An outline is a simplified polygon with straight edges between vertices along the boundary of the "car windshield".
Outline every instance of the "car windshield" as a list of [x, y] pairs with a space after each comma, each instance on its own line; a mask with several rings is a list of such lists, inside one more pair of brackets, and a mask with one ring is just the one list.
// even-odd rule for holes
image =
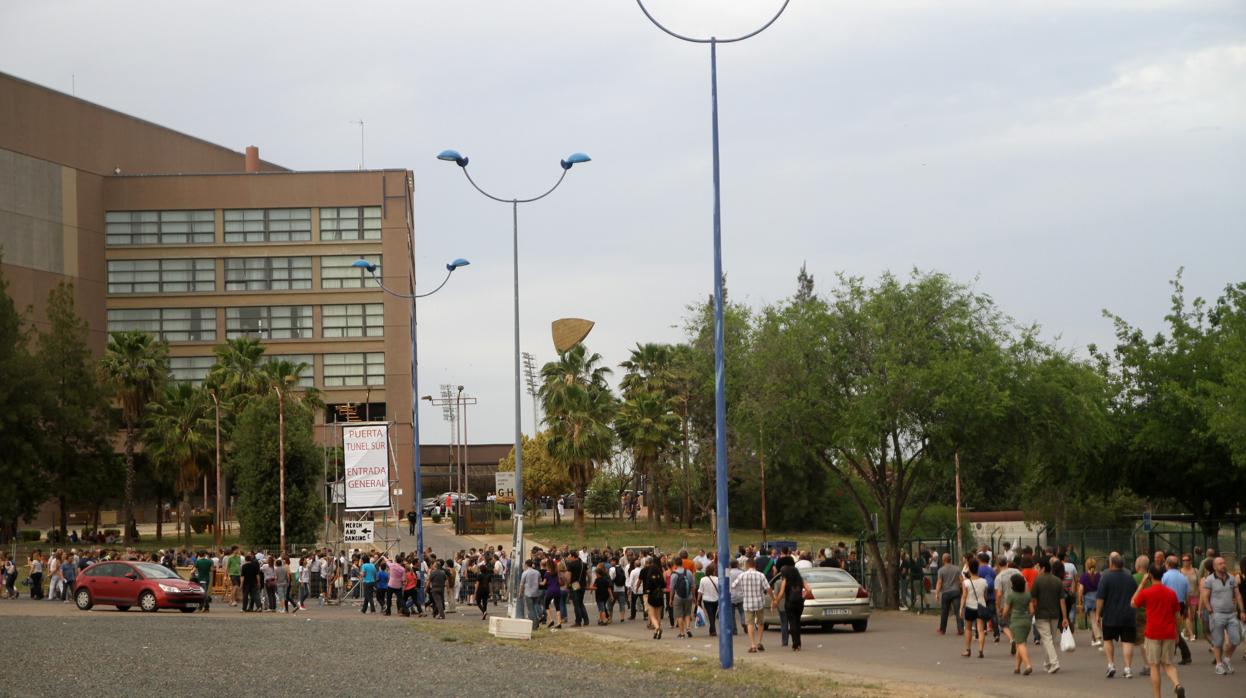
[[857, 584], [856, 580], [847, 572], [839, 569], [816, 568], [802, 570], [802, 576], [808, 583], [815, 584]]
[[144, 578], [151, 579], [180, 579], [180, 576], [174, 572], [160, 565], [152, 563], [136, 563], [135, 565], [142, 574]]

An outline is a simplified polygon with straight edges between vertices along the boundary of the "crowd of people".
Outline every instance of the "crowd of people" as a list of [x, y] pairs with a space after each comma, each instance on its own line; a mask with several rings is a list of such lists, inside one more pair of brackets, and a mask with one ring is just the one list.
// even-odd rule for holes
[[1058, 647], [1074, 648], [1078, 614], [1082, 615], [1092, 646], [1105, 654], [1107, 679], [1118, 676], [1117, 649], [1121, 650], [1120, 676], [1133, 679], [1134, 651], [1142, 651], [1142, 675], [1150, 678], [1154, 697], [1161, 694], [1161, 675], [1167, 676], [1179, 698], [1185, 695], [1177, 667], [1194, 662], [1190, 644], [1205, 640], [1216, 675], [1234, 674], [1232, 656], [1241, 644], [1246, 611], [1243, 595], [1243, 570], [1232, 573], [1225, 559], [1212, 550], [1177, 555], [1159, 551], [1136, 558], [1129, 573], [1123, 556], [1115, 551], [1106, 556], [1106, 570], [1100, 572], [1098, 559], [1087, 560], [1079, 571], [1072, 550], [1023, 548], [1015, 551], [1007, 542], [998, 556], [986, 547], [967, 553], [956, 565], [948, 553], [933, 557], [934, 591], [941, 610], [937, 634], [947, 634], [950, 617], [955, 619], [957, 634], [964, 636], [963, 657], [977, 656], [984, 659], [987, 636], [1008, 639], [1015, 674], [1033, 674], [1027, 642], [1043, 648], [1043, 669], [1052, 675], [1060, 670]]

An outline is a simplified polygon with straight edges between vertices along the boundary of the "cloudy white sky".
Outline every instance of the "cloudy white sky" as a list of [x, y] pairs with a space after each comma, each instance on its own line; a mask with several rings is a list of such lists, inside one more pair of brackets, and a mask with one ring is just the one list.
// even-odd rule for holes
[[[1152, 331], [1160, 328], [1173, 273], [1183, 265], [1189, 293], [1214, 297], [1226, 283], [1246, 279], [1246, 4], [1238, 0], [876, 1], [797, 0], [767, 33], [719, 51], [725, 262], [733, 297], [759, 305], [788, 296], [802, 261], [824, 286], [839, 271], [868, 276], [920, 267], [972, 281], [1021, 322], [1036, 322], [1070, 349], [1112, 339], [1105, 307]], [[708, 48], [674, 41], [651, 26], [631, 0], [488, 2], [163, 2], [7, 0], [0, 7], [0, 70], [109, 106], [240, 150], [255, 143], [265, 159], [296, 169], [348, 169], [360, 166], [358, 119], [366, 121], [366, 165], [414, 170], [419, 269], [426, 287], [440, 279], [440, 263], [460, 255], [473, 261], [441, 294], [421, 303], [421, 379], [428, 393], [439, 383], [461, 383], [481, 401], [470, 418], [473, 442], [511, 439], [510, 210], [475, 193], [454, 166], [433, 158], [451, 146], [470, 156], [476, 180], [501, 196], [532, 195], [557, 178], [559, 157], [582, 149], [595, 161], [575, 168], [555, 196], [520, 209], [523, 346], [542, 360], [553, 358], [549, 321], [573, 315], [597, 321], [588, 344], [615, 365], [636, 341], [677, 341], [686, 305], [709, 294], [711, 284]], [[678, 32], [731, 35], [765, 21], [781, 0], [727, 2], [652, 0], [651, 9]], [[438, 415], [426, 407], [424, 440], [446, 438]], [[531, 430], [531, 404], [525, 398], [524, 428]]]

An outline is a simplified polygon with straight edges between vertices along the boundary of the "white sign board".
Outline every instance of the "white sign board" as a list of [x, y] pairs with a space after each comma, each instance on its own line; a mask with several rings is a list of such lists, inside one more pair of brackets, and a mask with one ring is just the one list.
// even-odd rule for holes
[[343, 426], [342, 430], [345, 473], [345, 503], [347, 511], [385, 510], [390, 508], [388, 443], [387, 436], [388, 425], [383, 424], [377, 425]]
[[374, 534], [374, 522], [368, 521], [345, 521], [343, 541], [346, 543], [372, 543]]
[[495, 473], [495, 488], [496, 502], [500, 504], [512, 504], [515, 500], [515, 475], [514, 471], [499, 471]]

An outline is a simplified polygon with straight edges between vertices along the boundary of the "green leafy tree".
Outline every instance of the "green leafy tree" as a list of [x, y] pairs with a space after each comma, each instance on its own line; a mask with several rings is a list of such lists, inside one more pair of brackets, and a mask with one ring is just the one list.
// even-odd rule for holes
[[[32, 464], [38, 462], [48, 435], [37, 420], [31, 418], [31, 412], [38, 413], [43, 411], [42, 401], [45, 394], [44, 375], [29, 351], [29, 329], [8, 293], [8, 282], [0, 265], [0, 403], [7, 407], [0, 411], [0, 494], [0, 541], [17, 534], [19, 519], [33, 516], [47, 496], [46, 481]], [[35, 410], [17, 408], [34, 403]]]
[[598, 518], [614, 514], [619, 511], [620, 501], [618, 494], [620, 482], [620, 477], [603, 469], [599, 469], [591, 484], [587, 494], [585, 506], [588, 512]]
[[[235, 429], [232, 467], [238, 488], [237, 514], [244, 539], [254, 545], [271, 545], [279, 540], [279, 420], [277, 395], [270, 393], [250, 399], [239, 415]], [[285, 403], [285, 487], [287, 540], [295, 543], [316, 541], [321, 514], [320, 483], [323, 474], [322, 454], [313, 437], [314, 412], [312, 407], [297, 399]]]
[[611, 370], [601, 365], [601, 357], [596, 353], [589, 355], [581, 343], [561, 355], [557, 361], [547, 363], [542, 369], [542, 384], [539, 395], [550, 434], [548, 452], [567, 472], [576, 494], [575, 523], [577, 530], [582, 533], [584, 524], [584, 498], [588, 484], [593, 478], [596, 465], [612, 455], [614, 434], [610, 427], [617, 403], [605, 380]]
[[1214, 424], [1233, 413], [1233, 408], [1208, 410], [1218, 402], [1212, 395], [1231, 393], [1223, 386], [1230, 385], [1237, 367], [1224, 365], [1223, 335], [1218, 330], [1232, 306], [1240, 307], [1240, 302], [1227, 302], [1209, 317], [1206, 301], [1198, 297], [1187, 306], [1180, 274], [1172, 282], [1171, 308], [1165, 319], [1169, 331], [1149, 338], [1122, 318], [1108, 313], [1115, 326], [1116, 346], [1110, 354], [1091, 347], [1112, 387], [1112, 405], [1119, 441], [1111, 451], [1111, 463], [1135, 492], [1152, 499], [1172, 500], [1194, 514], [1208, 538], [1217, 534], [1222, 516], [1242, 504], [1246, 483], [1246, 467], [1234, 461], [1231, 444], [1222, 439]]
[[165, 386], [158, 399], [151, 405], [143, 435], [143, 440], [148, 456], [156, 466], [174, 472], [174, 487], [180, 495], [179, 514], [186, 545], [190, 545], [190, 496], [198, 480], [203, 462], [215, 451], [215, 431], [214, 406], [205, 389], [195, 387], [187, 383], [173, 383]]
[[1213, 361], [1219, 364], [1220, 380], [1205, 380], [1200, 383], [1201, 404], [1213, 434], [1231, 452], [1234, 463], [1240, 468], [1246, 468], [1246, 282], [1229, 285], [1209, 313], [1208, 319], [1214, 336]]
[[67, 506], [70, 501], [91, 501], [97, 492], [89, 488], [90, 480], [85, 474], [98, 463], [98, 455], [112, 449], [107, 440], [107, 401], [94, 360], [87, 345], [88, 326], [75, 310], [73, 286], [61, 283], [49, 293], [47, 309], [48, 331], [39, 334], [37, 341], [37, 358], [46, 390], [44, 410], [40, 420], [47, 437], [41, 461], [58, 503], [60, 531], [67, 531]]
[[[621, 444], [631, 452], [636, 471], [643, 476], [650, 487], [659, 488], [669, 480], [659, 469], [659, 464], [673, 450], [680, 433], [680, 419], [672, 410], [671, 402], [663, 393], [646, 386], [632, 389], [620, 406], [614, 420], [614, 427]], [[651, 531], [661, 528], [661, 517], [655, 515], [654, 501], [662, 501], [660, 488], [649, 500], [648, 520]]]
[[[558, 497], [573, 489], [566, 468], [552, 458], [549, 451], [549, 431], [542, 431], [531, 438], [522, 436], [523, 460], [523, 483], [525, 499], [534, 503], [542, 497]], [[514, 471], [515, 465], [513, 446], [508, 455], [499, 461], [498, 471]], [[554, 520], [557, 524], [557, 514]]]
[[133, 543], [131, 522], [133, 518], [134, 494], [134, 454], [140, 427], [150, 401], [157, 393], [168, 377], [167, 345], [141, 330], [111, 333], [101, 368], [121, 403], [125, 434], [124, 522], [126, 543]]

